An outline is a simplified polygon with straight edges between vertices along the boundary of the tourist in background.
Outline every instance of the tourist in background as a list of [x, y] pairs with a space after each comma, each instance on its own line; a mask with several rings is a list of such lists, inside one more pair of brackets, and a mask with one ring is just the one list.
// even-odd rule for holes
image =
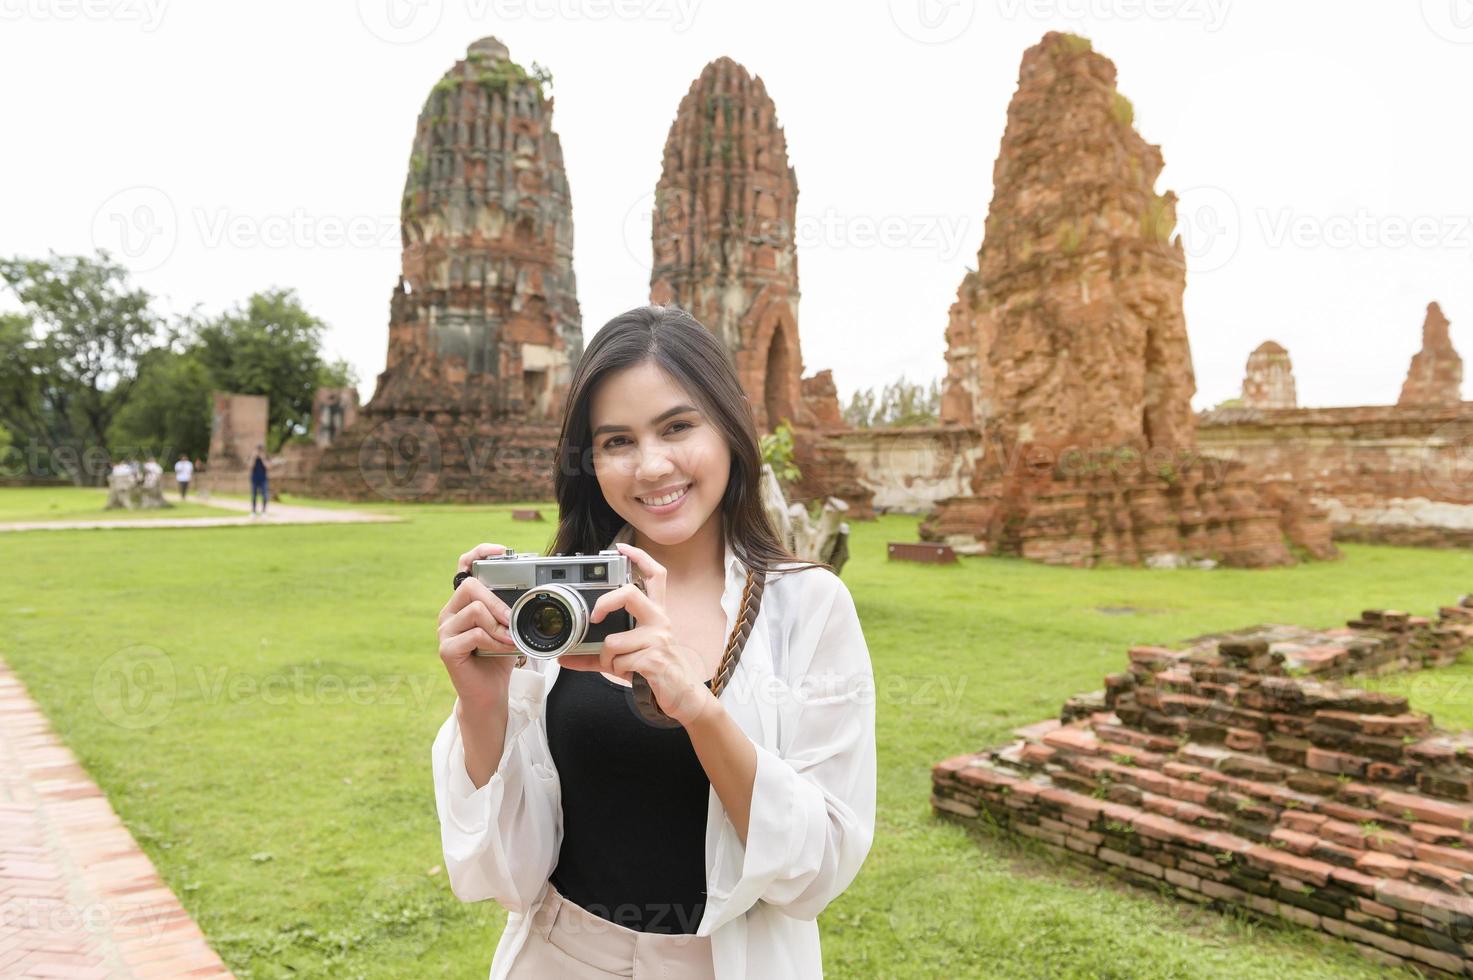
[[181, 503], [187, 498], [188, 489], [193, 476], [194, 465], [188, 457], [182, 455], [174, 464], [174, 471], [178, 485]]
[[257, 515], [256, 504], [258, 493], [261, 501], [260, 515], [265, 517], [267, 504], [269, 498], [268, 485], [268, 464], [266, 458], [264, 445], [258, 445], [251, 464], [251, 503], [253, 516]]

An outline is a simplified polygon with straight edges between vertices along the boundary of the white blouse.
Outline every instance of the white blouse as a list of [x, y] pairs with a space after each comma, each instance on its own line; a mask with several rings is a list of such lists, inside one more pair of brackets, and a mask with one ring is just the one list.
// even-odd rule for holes
[[[821, 977], [822, 969], [817, 916], [855, 877], [872, 844], [876, 803], [875, 690], [868, 651], [852, 597], [839, 577], [822, 568], [769, 572], [758, 618], [720, 702], [756, 746], [757, 765], [745, 848], [713, 788], [710, 792], [705, 837], [707, 901], [697, 934], [711, 936], [716, 980], [758, 977]], [[464, 901], [496, 900], [510, 912], [491, 965], [490, 980], [506, 977], [529, 932], [535, 910], [546, 897], [562, 839], [560, 784], [547, 741], [544, 704], [560, 670], [556, 661], [532, 661], [512, 671], [505, 747], [495, 773], [478, 790], [468, 777], [455, 709], [439, 731], [431, 753], [445, 864], [454, 895]], [[745, 582], [745, 568], [727, 544], [722, 604], [729, 636]], [[633, 530], [626, 524], [614, 541], [629, 541]]]

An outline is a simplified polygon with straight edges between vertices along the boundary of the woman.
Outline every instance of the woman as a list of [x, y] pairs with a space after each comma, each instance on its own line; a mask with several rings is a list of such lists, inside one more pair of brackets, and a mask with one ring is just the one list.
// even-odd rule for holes
[[[597, 601], [590, 621], [625, 608], [637, 625], [606, 640], [601, 652], [515, 666], [506, 605], [474, 578], [465, 578], [439, 616], [440, 654], [459, 698], [433, 744], [433, 767], [446, 866], [453, 891], [462, 901], [497, 899], [510, 913], [492, 964], [491, 977], [820, 977], [818, 913], [853, 880], [872, 842], [876, 788], [873, 683], [867, 648], [849, 591], [828, 567], [799, 562], [782, 547], [759, 502], [760, 455], [753, 418], [729, 356], [713, 334], [680, 310], [647, 306], [614, 318], [592, 339], [572, 379], [554, 478], [561, 517], [551, 554], [619, 549], [642, 575], [645, 589], [625, 585]], [[748, 590], [749, 573], [763, 582], [755, 621], [719, 698], [711, 689]], [[674, 727], [653, 727], [634, 712], [629, 678], [638, 673]], [[460, 569], [503, 548], [486, 543], [461, 556]]]

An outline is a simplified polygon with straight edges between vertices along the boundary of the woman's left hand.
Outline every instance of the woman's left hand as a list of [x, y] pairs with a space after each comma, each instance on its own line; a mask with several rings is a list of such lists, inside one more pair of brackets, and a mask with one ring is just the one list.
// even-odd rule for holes
[[705, 684], [705, 672], [696, 651], [677, 643], [665, 608], [666, 569], [643, 550], [621, 542], [617, 548], [631, 560], [644, 578], [645, 592], [632, 584], [624, 585], [598, 599], [588, 617], [595, 624], [617, 609], [627, 609], [637, 625], [631, 630], [607, 635], [600, 654], [571, 654], [560, 657], [560, 666], [577, 670], [601, 671], [626, 679], [637, 671], [649, 684], [663, 712], [687, 728], [717, 701]]

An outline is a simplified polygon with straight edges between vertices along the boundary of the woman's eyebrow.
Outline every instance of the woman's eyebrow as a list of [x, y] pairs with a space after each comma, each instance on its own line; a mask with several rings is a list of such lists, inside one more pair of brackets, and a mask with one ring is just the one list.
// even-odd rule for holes
[[[689, 412], [699, 412], [696, 407], [682, 403], [665, 411], [650, 421], [650, 425], [654, 426], [673, 416]], [[603, 433], [613, 431], [626, 431], [631, 427], [622, 425], [605, 424], [594, 429], [592, 435], [597, 436]]]

